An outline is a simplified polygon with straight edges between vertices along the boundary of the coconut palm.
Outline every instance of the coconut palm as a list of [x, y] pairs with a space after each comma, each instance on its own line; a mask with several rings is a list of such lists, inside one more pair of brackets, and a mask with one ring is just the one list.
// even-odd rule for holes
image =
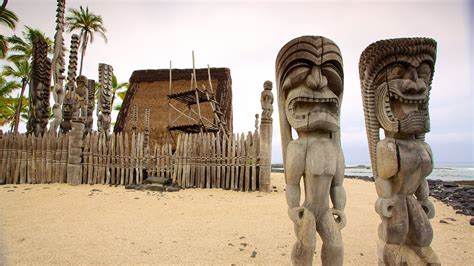
[[4, 67], [4, 74], [20, 81], [21, 85], [21, 91], [18, 100], [17, 109], [14, 122], [13, 131], [17, 134], [19, 125], [21, 109], [23, 106], [24, 93], [29, 82], [31, 69], [31, 64], [33, 49], [33, 40], [37, 38], [43, 39], [48, 45], [49, 49], [49, 53], [53, 53], [52, 41], [50, 38], [46, 37], [44, 33], [40, 30], [25, 26], [26, 29], [22, 32], [22, 37], [15, 35], [8, 38], [8, 42], [12, 45], [10, 48], [11, 54], [6, 58], [12, 62], [13, 66], [8, 65]]
[[43, 39], [48, 45], [48, 52], [51, 53], [53, 52], [53, 43], [51, 39], [45, 35], [45, 33], [37, 29], [32, 28], [27, 26], [24, 27], [27, 29], [22, 32], [22, 37], [15, 35], [8, 38], [8, 41], [11, 46], [10, 49], [13, 53], [8, 56], [8, 60], [12, 61], [16, 61], [18, 62], [24, 60], [30, 61], [32, 57], [33, 47], [33, 40], [37, 38]]
[[111, 103], [111, 106], [116, 110], [120, 110], [120, 109], [122, 105], [121, 103], [114, 107], [114, 102], [116, 95], [123, 101], [123, 100], [128, 89], [129, 84], [128, 82], [124, 82], [118, 83], [117, 81], [117, 77], [114, 75], [112, 75], [112, 91], [113, 95]]
[[18, 100], [17, 108], [14, 120], [13, 132], [16, 133], [18, 132], [18, 125], [19, 127], [21, 109], [23, 106], [24, 92], [29, 81], [31, 69], [30, 63], [26, 59], [21, 61], [17, 61], [13, 62], [14, 66], [6, 65], [4, 67], [3, 76], [9, 76], [15, 78], [21, 82], [21, 91], [19, 95]]
[[[0, 24], [5, 25], [12, 30], [15, 29], [18, 18], [15, 13], [5, 8], [6, 4], [9, 1], [4, 1], [2, 6], [0, 9]], [[8, 50], [8, 41], [6, 37], [2, 35], [0, 35], [0, 59], [6, 58], [5, 57]]]
[[21, 106], [21, 108], [18, 107], [19, 102], [17, 97], [9, 97], [1, 99], [0, 110], [0, 126], [7, 125], [5, 124], [10, 124], [13, 131], [13, 129], [15, 124], [15, 120], [16, 114], [18, 109], [20, 109], [21, 116], [19, 116], [25, 120], [27, 119], [28, 105], [29, 102], [27, 97], [22, 97]]
[[97, 33], [107, 42], [107, 38], [105, 34], [106, 29], [103, 25], [102, 17], [93, 13], [89, 11], [88, 6], [84, 9], [81, 5], [79, 9], [69, 9], [70, 15], [66, 17], [66, 23], [69, 32], [76, 31], [80, 31], [81, 49], [81, 59], [80, 64], [79, 75], [81, 75], [83, 67], [83, 62], [88, 43], [92, 43], [94, 40], [94, 34]]
[[0, 127], [12, 121], [14, 117], [16, 110], [12, 108], [18, 100], [11, 97], [11, 93], [15, 90], [19, 89], [22, 86], [16, 81], [7, 81], [3, 75], [0, 75]]
[[0, 79], [0, 99], [9, 97], [11, 93], [15, 90], [20, 88], [21, 86], [22, 85], [15, 80], [11, 81], [7, 81], [4, 74], [2, 73], [1, 72]]

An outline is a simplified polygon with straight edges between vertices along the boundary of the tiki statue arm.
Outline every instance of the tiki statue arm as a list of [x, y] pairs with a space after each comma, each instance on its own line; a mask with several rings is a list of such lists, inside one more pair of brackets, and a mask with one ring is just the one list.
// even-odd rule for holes
[[377, 173], [374, 173], [375, 179], [376, 190], [379, 197], [376, 202], [375, 207], [377, 213], [387, 218], [392, 216], [392, 208], [395, 202], [392, 198], [393, 194], [391, 181], [390, 179], [396, 175], [398, 171], [398, 160], [397, 147], [394, 139], [388, 138], [377, 143], [377, 151], [376, 149], [377, 157], [376, 163], [377, 165]]
[[339, 153], [336, 171], [335, 175], [332, 181], [330, 191], [330, 195], [333, 206], [333, 208], [342, 211], [344, 210], [346, 203], [346, 195], [345, 191], [343, 187], [344, 173], [344, 166], [345, 168], [344, 157], [341, 150]]
[[[433, 204], [429, 199], [429, 185], [426, 179], [426, 177], [423, 177], [423, 179], [415, 192], [415, 195], [421, 206], [427, 215], [429, 219], [430, 219], [434, 218], [435, 214], [435, 209]], [[433, 163], [432, 162], [432, 153], [430, 148], [429, 145], [425, 144], [425, 148], [429, 155], [431, 159], [431, 172]]]
[[343, 154], [341, 149], [338, 155], [338, 160], [336, 168], [336, 172], [331, 184], [330, 192], [330, 196], [333, 206], [332, 213], [336, 222], [338, 225], [340, 230], [344, 228], [346, 224], [346, 218], [344, 212], [345, 207], [346, 203], [346, 194], [343, 186], [345, 163]]
[[290, 210], [300, 206], [301, 193], [300, 186], [300, 182], [301, 178], [304, 173], [305, 163], [305, 154], [300, 151], [304, 151], [304, 147], [303, 143], [297, 143], [295, 140], [289, 143], [287, 150], [287, 153], [285, 165], [286, 196], [287, 203]]

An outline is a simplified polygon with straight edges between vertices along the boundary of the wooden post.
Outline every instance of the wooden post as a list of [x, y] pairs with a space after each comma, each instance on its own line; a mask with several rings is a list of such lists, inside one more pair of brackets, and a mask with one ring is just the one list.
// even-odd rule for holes
[[211, 146], [209, 165], [210, 165], [211, 179], [211, 188], [217, 188], [217, 177], [216, 172], [217, 174], [217, 169], [215, 160], [216, 156], [216, 136], [212, 133], [210, 133], [210, 148]]
[[70, 134], [69, 132], [63, 135], [62, 151], [61, 154], [61, 161], [62, 159], [61, 166], [61, 183], [66, 183], [67, 181], [67, 170], [68, 154], [70, 138]]
[[42, 174], [42, 138], [39, 136], [37, 136], [36, 139], [36, 149], [35, 168], [35, 183], [39, 184], [43, 183], [43, 179], [44, 177]]
[[56, 136], [55, 143], [56, 141], [55, 156], [55, 161], [54, 166], [55, 170], [54, 171], [55, 181], [56, 183], [60, 183], [61, 181], [61, 152], [63, 148], [62, 147], [62, 140], [63, 134], [59, 133]]
[[10, 163], [11, 163], [10, 170], [9, 179], [8, 183], [12, 184], [16, 184], [17, 183], [16, 180], [15, 173], [17, 162], [17, 141], [19, 134], [15, 134], [11, 140], [10, 153], [11, 160]]
[[166, 143], [167, 150], [166, 165], [166, 177], [170, 178], [171, 180], [173, 169], [173, 164], [174, 166], [172, 159], [173, 154], [172, 153], [172, 147], [170, 143]]
[[6, 183], [5, 176], [4, 171], [5, 173], [6, 163], [6, 145], [5, 145], [7, 141], [8, 135], [1, 135], [0, 138], [0, 185]]
[[227, 139], [226, 148], [226, 171], [225, 184], [224, 188], [226, 189], [230, 189], [231, 172], [232, 156], [232, 146], [233, 138], [231, 137]]
[[[20, 170], [19, 183], [21, 184], [26, 183], [27, 159], [27, 138], [25, 135], [21, 135], [20, 142], [21, 140], [20, 163]], [[0, 146], [1, 148], [1, 143]], [[1, 155], [1, 151], [0, 153]]]
[[243, 132], [241, 135], [240, 141], [239, 167], [239, 185], [238, 187], [239, 191], [245, 191], [244, 186], [245, 170], [246, 166], [245, 157], [246, 150], [245, 149], [245, 135]]
[[120, 158], [120, 185], [124, 185], [125, 183], [125, 156], [124, 139], [124, 135], [121, 131], [119, 134], [119, 140]]
[[27, 171], [27, 175], [26, 180], [27, 178], [27, 183], [33, 183], [32, 177], [33, 179], [34, 163], [34, 148], [35, 144], [34, 142], [34, 138], [31, 134], [27, 136], [28, 148], [28, 154]]
[[139, 175], [139, 184], [142, 184], [143, 182], [143, 177], [144, 163], [143, 165], [144, 159], [145, 137], [144, 133], [140, 133], [140, 137], [139, 154], [139, 161], [138, 159], [139, 167], [138, 171]]
[[172, 174], [172, 181], [173, 183], [178, 182], [179, 166], [180, 163], [179, 158], [179, 153], [181, 145], [181, 134], [178, 135], [178, 136], [175, 153], [174, 156], [174, 166]]
[[8, 135], [7, 138], [6, 148], [5, 159], [6, 157], [5, 163], [5, 167], [2, 169], [5, 169], [4, 176], [4, 182], [5, 184], [9, 184], [11, 183], [10, 179], [11, 163], [11, 158], [12, 140], [13, 139], [12, 135]]
[[48, 183], [46, 171], [47, 165], [46, 167], [47, 155], [47, 136], [41, 136], [40, 134], [41, 142], [41, 171], [42, 183]]
[[211, 170], [209, 162], [209, 159], [211, 155], [211, 151], [212, 147], [210, 145], [211, 143], [210, 138], [210, 134], [208, 133], [207, 133], [204, 135], [205, 145], [204, 153], [205, 152], [203, 159], [205, 160], [203, 160], [205, 167], [205, 172], [204, 176], [206, 181], [206, 188], [211, 188], [211, 181], [212, 175], [210, 170]]
[[133, 181], [135, 177], [134, 173], [135, 167], [136, 157], [135, 159], [136, 153], [136, 134], [132, 132], [130, 150], [130, 158], [129, 177], [129, 183], [127, 184], [133, 184]]
[[87, 132], [84, 140], [83, 157], [83, 161], [82, 180], [82, 184], [87, 184], [89, 183], [88, 176], [89, 168], [90, 146], [90, 134], [88, 133]]

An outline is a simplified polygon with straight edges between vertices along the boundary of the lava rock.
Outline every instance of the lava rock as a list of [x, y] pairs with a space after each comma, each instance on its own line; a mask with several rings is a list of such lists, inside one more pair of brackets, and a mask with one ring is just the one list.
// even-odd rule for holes
[[170, 178], [162, 177], [158, 177], [150, 176], [152, 177], [148, 177], [144, 182], [146, 184], [156, 184], [167, 185], [171, 184], [171, 180]]

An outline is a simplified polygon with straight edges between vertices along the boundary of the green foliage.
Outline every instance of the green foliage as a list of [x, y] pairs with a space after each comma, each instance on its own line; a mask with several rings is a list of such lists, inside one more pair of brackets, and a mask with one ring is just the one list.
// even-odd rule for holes
[[83, 61], [88, 43], [93, 43], [94, 39], [94, 34], [97, 33], [107, 42], [106, 29], [103, 25], [103, 21], [101, 16], [93, 13], [89, 11], [88, 6], [84, 9], [81, 5], [80, 8], [76, 9], [70, 8], [69, 11], [70, 14], [66, 17], [66, 23], [69, 32], [80, 31], [81, 49], [81, 60], [80, 64], [79, 75], [82, 75]]
[[13, 66], [9, 65], [5, 65], [2, 74], [4, 76], [8, 76], [17, 79], [22, 81], [20, 82], [28, 82], [31, 70], [31, 66], [29, 62], [26, 60], [23, 60], [19, 61], [13, 61]]
[[17, 81], [7, 81], [5, 77], [5, 75], [0, 75], [0, 99], [9, 97], [12, 92], [20, 88], [21, 88], [21, 84]]
[[33, 48], [33, 39], [39, 38], [45, 40], [49, 47], [48, 52], [51, 53], [53, 52], [53, 43], [51, 39], [45, 35], [45, 33], [37, 29], [32, 28], [27, 26], [25, 26], [26, 29], [22, 33], [22, 37], [15, 35], [8, 37], [8, 41], [11, 46], [9, 50], [15, 53], [8, 55], [7, 59], [13, 62], [18, 62], [26, 60], [27, 61], [31, 61]]
[[[0, 126], [7, 124], [13, 125], [15, 119], [15, 115], [18, 107], [19, 102], [18, 98], [11, 97], [3, 98], [0, 97]], [[20, 110], [21, 116], [22, 119], [26, 121], [27, 120], [28, 106], [28, 98], [24, 97], [22, 97], [22, 106]]]
[[11, 29], [15, 29], [16, 25], [17, 21], [18, 23], [18, 18], [16, 14], [13, 12], [7, 9], [3, 9], [0, 13], [0, 24], [5, 25], [9, 28]]
[[[4, 9], [0, 10], [0, 25], [5, 25], [9, 28], [13, 30], [16, 26], [17, 21], [18, 23], [18, 18], [15, 13], [7, 9]], [[0, 35], [0, 59], [4, 59], [8, 51], [8, 41], [6, 37], [2, 35]]]
[[[113, 96], [111, 104], [112, 104], [114, 110], [120, 111], [122, 105], [121, 103], [117, 104], [114, 105], [116, 95], [123, 101], [129, 86], [129, 82], [120, 82], [120, 84], [117, 80], [117, 78], [113, 73], [112, 80], [112, 90]], [[96, 82], [96, 90], [95, 94], [97, 103], [99, 103], [99, 90], [100, 84]]]

